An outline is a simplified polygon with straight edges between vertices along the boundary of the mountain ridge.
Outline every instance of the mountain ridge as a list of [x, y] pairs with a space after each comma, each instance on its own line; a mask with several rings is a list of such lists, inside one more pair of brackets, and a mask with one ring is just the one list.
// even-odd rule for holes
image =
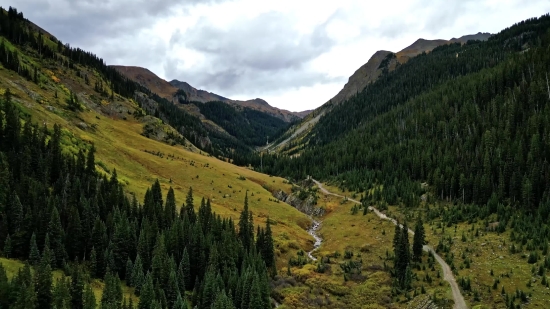
[[322, 105], [315, 109], [299, 123], [291, 127], [284, 135], [291, 136], [285, 140], [280, 140], [278, 144], [274, 143], [265, 148], [272, 150], [281, 150], [287, 143], [298, 139], [309, 132], [316, 124], [322, 115], [330, 111], [334, 106], [338, 105], [352, 97], [363, 90], [367, 85], [377, 80], [384, 70], [391, 71], [395, 70], [398, 66], [423, 53], [429, 53], [435, 48], [446, 44], [459, 43], [464, 44], [470, 40], [486, 40], [493, 34], [487, 33], [479, 32], [475, 34], [466, 35], [448, 40], [439, 39], [429, 40], [420, 38], [408, 46], [396, 53], [384, 50], [378, 50], [370, 57], [368, 61], [356, 70], [350, 77], [342, 89], [333, 97]]
[[[199, 102], [204, 103], [212, 101], [221, 101], [234, 106], [239, 106], [246, 107], [266, 113], [281, 119], [286, 122], [292, 122], [304, 117], [303, 114], [307, 115], [307, 111], [294, 112], [274, 107], [264, 100], [259, 98], [247, 100], [235, 100], [204, 90], [195, 88], [187, 82], [174, 79], [169, 82], [161, 78], [147, 68], [136, 66], [110, 65], [128, 78], [141, 84], [160, 96], [174, 103], [180, 102]], [[184, 93], [178, 92], [181, 89]]]

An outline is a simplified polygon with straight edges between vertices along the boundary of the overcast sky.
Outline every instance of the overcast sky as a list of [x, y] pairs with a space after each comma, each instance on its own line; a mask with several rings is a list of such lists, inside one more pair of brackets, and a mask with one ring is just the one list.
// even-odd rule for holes
[[498, 0], [382, 1], [340, 0], [334, 1], [276, 0], [51, 0], [0, 0], [1, 7], [14, 6], [28, 18], [66, 43], [93, 52], [110, 64], [143, 66], [169, 81], [175, 79], [188, 82], [194, 87], [207, 90], [233, 99], [250, 99], [259, 97], [276, 107], [297, 111], [314, 108], [328, 101], [344, 86], [350, 76], [378, 50], [399, 51], [419, 38], [430, 39], [446, 39], [479, 32], [496, 32], [526, 18], [537, 17], [550, 11], [550, 0]]

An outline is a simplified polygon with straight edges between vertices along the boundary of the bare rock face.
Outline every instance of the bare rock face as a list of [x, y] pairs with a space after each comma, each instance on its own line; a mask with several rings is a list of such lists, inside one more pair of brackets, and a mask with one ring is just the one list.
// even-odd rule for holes
[[379, 66], [386, 56], [392, 52], [380, 50], [375, 53], [366, 63], [357, 70], [354, 73], [350, 78], [342, 90], [333, 98], [332, 98], [331, 102], [336, 105], [348, 99], [357, 93], [362, 91], [369, 83], [377, 79], [380, 74], [381, 74], [381, 70], [379, 70]]
[[319, 207], [314, 204], [316, 204], [314, 196], [310, 196], [304, 200], [302, 200], [296, 195], [292, 193], [288, 194], [280, 190], [273, 193], [274, 197], [294, 207], [301, 212], [311, 216], [320, 216], [324, 215], [324, 209]]

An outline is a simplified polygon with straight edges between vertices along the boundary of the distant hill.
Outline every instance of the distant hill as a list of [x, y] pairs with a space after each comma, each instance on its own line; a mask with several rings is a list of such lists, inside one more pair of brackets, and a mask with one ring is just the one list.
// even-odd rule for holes
[[130, 66], [110, 65], [114, 68], [127, 77], [141, 84], [160, 96], [170, 101], [173, 101], [174, 96], [178, 89], [166, 81], [160, 78], [155, 74], [149, 70], [145, 68], [134, 66]]
[[[204, 103], [214, 101], [219, 101], [238, 106], [246, 107], [263, 112], [287, 122], [292, 122], [300, 119], [307, 115], [308, 111], [298, 112], [292, 112], [274, 107], [268, 104], [265, 100], [258, 98], [244, 101], [231, 99], [205, 90], [197, 89], [186, 82], [177, 80], [173, 80], [169, 82], [161, 78], [146, 68], [134, 66], [110, 65], [128, 78], [139, 83], [158, 95], [174, 103], [180, 101], [180, 99], [191, 102], [199, 102]], [[178, 90], [183, 90], [184, 94], [178, 93]]]
[[184, 82], [177, 80], [173, 80], [169, 83], [175, 87], [184, 91], [187, 95], [189, 101], [195, 101], [203, 103], [213, 101], [221, 101], [227, 103], [250, 108], [259, 111], [263, 112], [283, 120], [286, 122], [292, 122], [300, 119], [303, 112], [292, 112], [274, 107], [268, 104], [265, 100], [258, 98], [244, 101], [240, 100], [233, 100], [208, 91], [197, 89], [186, 82]]

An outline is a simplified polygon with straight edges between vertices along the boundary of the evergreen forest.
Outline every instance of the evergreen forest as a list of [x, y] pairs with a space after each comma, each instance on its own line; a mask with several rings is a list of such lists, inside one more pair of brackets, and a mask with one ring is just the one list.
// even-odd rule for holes
[[[196, 212], [191, 187], [184, 203], [178, 212], [172, 187], [164, 195], [158, 180], [147, 190], [143, 203], [125, 193], [114, 170], [110, 178], [96, 171], [94, 146], [90, 146], [73, 155], [64, 150], [62, 130], [57, 124], [53, 128], [39, 127], [14, 104], [12, 104], [9, 90], [0, 104], [0, 245], [3, 257], [26, 261], [25, 266], [10, 281], [0, 263], [0, 308], [96, 308], [97, 303], [103, 308], [187, 308], [194, 306], [201, 308], [265, 308], [271, 305], [269, 278], [276, 273], [272, 233], [268, 219], [267, 226], [255, 228], [246, 197], [238, 226], [230, 219], [222, 218], [211, 211], [210, 200], [202, 200]], [[101, 299], [95, 299], [89, 283], [92, 278], [104, 278], [105, 286]], [[139, 304], [122, 297], [121, 286], [122, 280], [140, 296]], [[57, 269], [62, 270], [67, 277], [54, 283], [51, 272]]]

